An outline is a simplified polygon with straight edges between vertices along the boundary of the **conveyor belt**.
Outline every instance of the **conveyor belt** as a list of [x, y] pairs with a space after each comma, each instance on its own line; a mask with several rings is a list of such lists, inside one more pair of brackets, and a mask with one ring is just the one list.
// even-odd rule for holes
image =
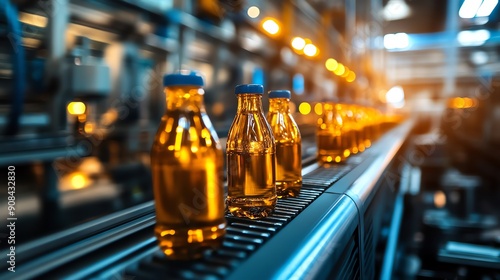
[[[148, 203], [120, 213], [79, 226], [79, 231], [72, 229], [19, 247], [19, 266], [15, 276], [0, 271], [0, 279], [64, 278], [73, 279], [216, 279], [224, 278], [235, 279], [260, 279], [273, 277], [284, 279], [303, 276], [325, 278], [354, 279], [367, 275], [373, 275], [373, 250], [377, 220], [372, 218], [379, 213], [381, 207], [369, 208], [377, 193], [376, 183], [399, 149], [412, 125], [406, 124], [392, 131], [367, 152], [350, 158], [347, 163], [328, 167], [320, 167], [315, 163], [304, 168], [303, 187], [298, 198], [280, 199], [272, 216], [261, 220], [250, 220], [228, 217], [228, 227], [222, 248], [206, 254], [202, 260], [188, 262], [177, 262], [167, 261], [158, 248], [153, 234], [154, 218], [153, 203]], [[65, 241], [56, 246], [59, 240]]]
[[[144, 258], [124, 271], [124, 275], [133, 275], [143, 279], [156, 279], [160, 277], [168, 277], [172, 279], [215, 279], [228, 276], [230, 272], [284, 227], [325, 191], [326, 188], [342, 177], [346, 173], [357, 165], [349, 164], [330, 168], [321, 167], [304, 176], [304, 184], [298, 197], [278, 200], [275, 210], [271, 216], [260, 220], [251, 220], [227, 216], [229, 226], [221, 248], [207, 255], [201, 261], [187, 262], [175, 262], [167, 261], [159, 249], [154, 249], [151, 255]], [[108, 275], [99, 275], [99, 278], [106, 278]]]

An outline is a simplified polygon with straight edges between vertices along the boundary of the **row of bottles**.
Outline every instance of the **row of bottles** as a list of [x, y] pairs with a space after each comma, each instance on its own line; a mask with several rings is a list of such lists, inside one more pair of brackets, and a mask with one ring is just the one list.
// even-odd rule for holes
[[370, 147], [373, 141], [379, 138], [381, 134], [382, 115], [376, 109], [350, 104], [342, 104], [326, 102], [322, 104], [322, 116], [318, 119], [317, 134], [317, 159], [321, 164], [339, 163], [345, 161], [350, 155], [359, 153]]
[[285, 90], [271, 91], [269, 95], [270, 101], [270, 108], [266, 119], [262, 107], [262, 95], [264, 90], [262, 85], [251, 84], [237, 86], [235, 90], [238, 100], [237, 112], [229, 131], [226, 148], [227, 156], [228, 192], [226, 203], [228, 212], [235, 216], [253, 219], [266, 217], [270, 215], [276, 203], [277, 198], [296, 196], [302, 184], [301, 169], [301, 139], [299, 130], [289, 111], [290, 92]]
[[[289, 110], [290, 90], [269, 91], [269, 113], [265, 116], [262, 104], [263, 86], [255, 84], [238, 85], [235, 89], [237, 100], [237, 112], [229, 131], [226, 146], [227, 180], [228, 185], [226, 201], [223, 186], [223, 154], [217, 135], [207, 114], [203, 103], [204, 83], [202, 77], [192, 72], [165, 75], [164, 82], [167, 106], [151, 150], [151, 161], [156, 212], [155, 234], [162, 250], [168, 258], [181, 260], [201, 257], [206, 249], [219, 247], [226, 232], [225, 214], [252, 219], [264, 218], [272, 213], [278, 198], [296, 197], [302, 185], [301, 134]], [[352, 105], [325, 102], [323, 106], [323, 115], [319, 118], [317, 134], [318, 161], [325, 164], [342, 162], [351, 155], [364, 151], [380, 134], [381, 114], [373, 109]]]
[[238, 85], [235, 90], [238, 101], [237, 113], [229, 131], [226, 147], [227, 161], [228, 193], [224, 204], [223, 175], [222, 171], [223, 156], [217, 135], [206, 113], [203, 101], [203, 78], [196, 73], [182, 73], [166, 75], [164, 81], [167, 105], [165, 114], [162, 118], [151, 152], [151, 161], [157, 222], [154, 230], [160, 247], [168, 258], [181, 260], [201, 257], [205, 249], [218, 247], [225, 233], [226, 224], [224, 216], [225, 210], [235, 216], [253, 219], [267, 217], [272, 212], [278, 198], [292, 197], [298, 195], [302, 183], [301, 170], [301, 138], [299, 130], [289, 111], [290, 92], [285, 90], [269, 92], [270, 109], [266, 118], [262, 106], [263, 85]]

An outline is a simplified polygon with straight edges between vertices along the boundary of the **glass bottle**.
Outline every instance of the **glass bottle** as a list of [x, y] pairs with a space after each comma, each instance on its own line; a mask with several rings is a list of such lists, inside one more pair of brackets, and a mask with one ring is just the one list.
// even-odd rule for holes
[[204, 84], [202, 77], [194, 73], [188, 73], [164, 75], [164, 82], [166, 97], [166, 111], [161, 120], [151, 151], [151, 162], [156, 213], [156, 220], [155, 233], [160, 247], [167, 257], [171, 259], [182, 260], [192, 259], [201, 257], [205, 249], [218, 247], [221, 243], [226, 230], [226, 223], [224, 215], [223, 164], [222, 150], [216, 133], [206, 113], [203, 101], [204, 90], [202, 88]]
[[349, 132], [349, 137], [346, 137], [348, 142], [346, 144], [349, 148], [351, 154], [357, 154], [358, 152], [358, 146], [356, 136], [357, 132], [356, 127], [357, 127], [354, 114], [352, 108], [351, 109], [352, 106], [348, 104], [342, 104], [343, 111], [342, 118], [343, 116], [344, 126], [348, 126]]
[[352, 105], [353, 112], [354, 116], [354, 120], [356, 133], [356, 138], [358, 150], [360, 152], [364, 152], [366, 147], [365, 146], [366, 135], [365, 126], [363, 118], [361, 111], [361, 107], [356, 105]]
[[367, 110], [366, 114], [369, 120], [370, 126], [371, 145], [375, 141], [380, 137], [380, 129], [379, 124], [378, 111], [374, 108], [367, 108]]
[[229, 130], [226, 147], [227, 157], [228, 193], [226, 201], [227, 211], [235, 216], [253, 219], [263, 218], [269, 216], [275, 207], [277, 199], [276, 192], [275, 166], [276, 162], [275, 151], [275, 144], [271, 129], [263, 113], [262, 104], [263, 85], [247, 84], [238, 86], [234, 89], [238, 100], [237, 113]]
[[342, 129], [343, 121], [340, 115], [335, 108], [334, 104], [330, 103], [324, 103], [322, 117], [318, 120], [317, 137], [317, 148], [318, 150], [317, 159], [321, 164], [338, 163], [342, 161], [344, 156], [344, 152], [342, 140]]
[[371, 112], [372, 112], [373, 124], [373, 128], [374, 140], [375, 140], [379, 139], [381, 135], [380, 120], [380, 113], [377, 109], [373, 108]]
[[365, 148], [366, 149], [370, 148], [373, 140], [372, 120], [369, 114], [368, 113], [368, 107], [361, 107], [359, 111], [361, 115], [362, 122], [364, 126], [363, 131], [364, 129], [363, 135], [364, 133], [364, 139], [363, 143]]
[[341, 119], [342, 119], [341, 132], [341, 141], [343, 153], [342, 158], [344, 160], [348, 158], [351, 154], [352, 143], [355, 141], [355, 132], [352, 127], [347, 115], [347, 113], [346, 106], [341, 104], [335, 104], [335, 109], [337, 114], [339, 114]]
[[298, 196], [302, 184], [301, 135], [298, 127], [290, 112], [289, 105], [291, 94], [289, 90], [274, 90], [269, 92], [269, 111], [267, 117], [269, 123], [275, 140], [276, 148], [276, 189], [278, 198], [294, 197]]

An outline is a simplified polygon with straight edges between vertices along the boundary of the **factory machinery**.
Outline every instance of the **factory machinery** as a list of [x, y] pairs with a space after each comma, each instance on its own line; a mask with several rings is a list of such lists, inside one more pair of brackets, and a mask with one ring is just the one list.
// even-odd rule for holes
[[[450, 131], [443, 129], [450, 137], [429, 143], [421, 140], [421, 136], [430, 131], [419, 118], [388, 118], [382, 125], [383, 135], [365, 151], [351, 156], [343, 163], [321, 166], [316, 160], [315, 132], [318, 115], [315, 104], [321, 101], [338, 101], [385, 109], [376, 96], [383, 86], [383, 51], [376, 46], [376, 38], [381, 35], [381, 21], [372, 10], [381, 10], [382, 1], [310, 1], [178, 1], [78, 0], [2, 1], [0, 63], [0, 165], [7, 175], [8, 166], [16, 166], [16, 189], [15, 272], [9, 271], [9, 258], [6, 254], [8, 235], [1, 230], [0, 279], [359, 279], [458, 276], [465, 278], [481, 274], [498, 280], [499, 259], [497, 241], [491, 238], [477, 246], [472, 238], [463, 240], [435, 226], [450, 216], [422, 210], [439, 186], [424, 189], [436, 168], [428, 171], [428, 163], [440, 163], [439, 179], [450, 175], [444, 171], [445, 143], [468, 147], [467, 155], [479, 147], [456, 136], [460, 128]], [[221, 249], [207, 252], [201, 260], [184, 262], [167, 261], [158, 247], [153, 232], [155, 218], [149, 164], [149, 151], [161, 117], [165, 109], [162, 75], [180, 69], [196, 69], [205, 76], [205, 101], [208, 113], [223, 144], [236, 109], [235, 85], [245, 83], [263, 83], [266, 89], [291, 89], [294, 114], [303, 136], [303, 187], [298, 197], [281, 200], [270, 217], [254, 221], [227, 216], [228, 229]], [[498, 227], [494, 213], [489, 217], [483, 216], [473, 225], [488, 232]], [[338, 74], [323, 63], [329, 57], [346, 68]], [[306, 38], [303, 43], [314, 46], [314, 52], [289, 44], [295, 38]], [[422, 250], [422, 240], [438, 236], [430, 251]], [[277, 31], [261, 25], [263, 18], [273, 18]], [[254, 18], [247, 11], [250, 6], [260, 7], [261, 15]], [[430, 256], [425, 262], [412, 266], [417, 258], [404, 256]], [[1, 193], [0, 208], [7, 209], [7, 195]], [[450, 112], [461, 116], [462, 108], [450, 106]], [[476, 163], [493, 167], [495, 158]], [[439, 274], [444, 263], [448, 274]], [[415, 162], [415, 150], [423, 160]], [[3, 209], [0, 221], [8, 221]], [[495, 177], [495, 171], [489, 170], [488, 178]], [[459, 219], [446, 229], [456, 228]], [[461, 207], [456, 205], [449, 209], [451, 213]], [[463, 158], [453, 159], [463, 164]]]

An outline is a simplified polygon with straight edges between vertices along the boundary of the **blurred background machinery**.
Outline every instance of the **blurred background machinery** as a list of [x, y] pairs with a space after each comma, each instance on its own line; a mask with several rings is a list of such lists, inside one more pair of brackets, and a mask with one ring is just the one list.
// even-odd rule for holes
[[[384, 265], [376, 274], [385, 277], [443, 278], [472, 277], [484, 269], [484, 279], [498, 279], [498, 221], [500, 214], [494, 204], [498, 197], [499, 143], [499, 72], [500, 13], [496, 0], [405, 0], [285, 0], [281, 1], [237, 0], [166, 0], [162, 1], [96, 0], [0, 0], [0, 166], [15, 165], [17, 174], [18, 238], [20, 243], [34, 244], [43, 237], [82, 227], [93, 233], [88, 224], [107, 217], [130, 211], [141, 218], [143, 206], [152, 200], [149, 166], [149, 150], [165, 105], [162, 83], [163, 74], [180, 69], [196, 69], [205, 76], [207, 110], [223, 143], [236, 108], [233, 86], [243, 83], [261, 83], [267, 90], [284, 88], [292, 90], [292, 110], [302, 132], [305, 166], [311, 164], [316, 151], [314, 135], [322, 101], [353, 103], [377, 108], [386, 114], [405, 113], [414, 122], [410, 134], [402, 133], [405, 142], [398, 154], [406, 160], [389, 168], [408, 188], [405, 192], [391, 191], [392, 197], [386, 202], [393, 215], [378, 222], [381, 241], [377, 262]], [[6, 209], [6, 193], [0, 193], [0, 209]], [[431, 249], [422, 246], [429, 239], [435, 239]], [[473, 227], [472, 234], [464, 235], [462, 229]], [[450, 221], [445, 230], [442, 221]]]

